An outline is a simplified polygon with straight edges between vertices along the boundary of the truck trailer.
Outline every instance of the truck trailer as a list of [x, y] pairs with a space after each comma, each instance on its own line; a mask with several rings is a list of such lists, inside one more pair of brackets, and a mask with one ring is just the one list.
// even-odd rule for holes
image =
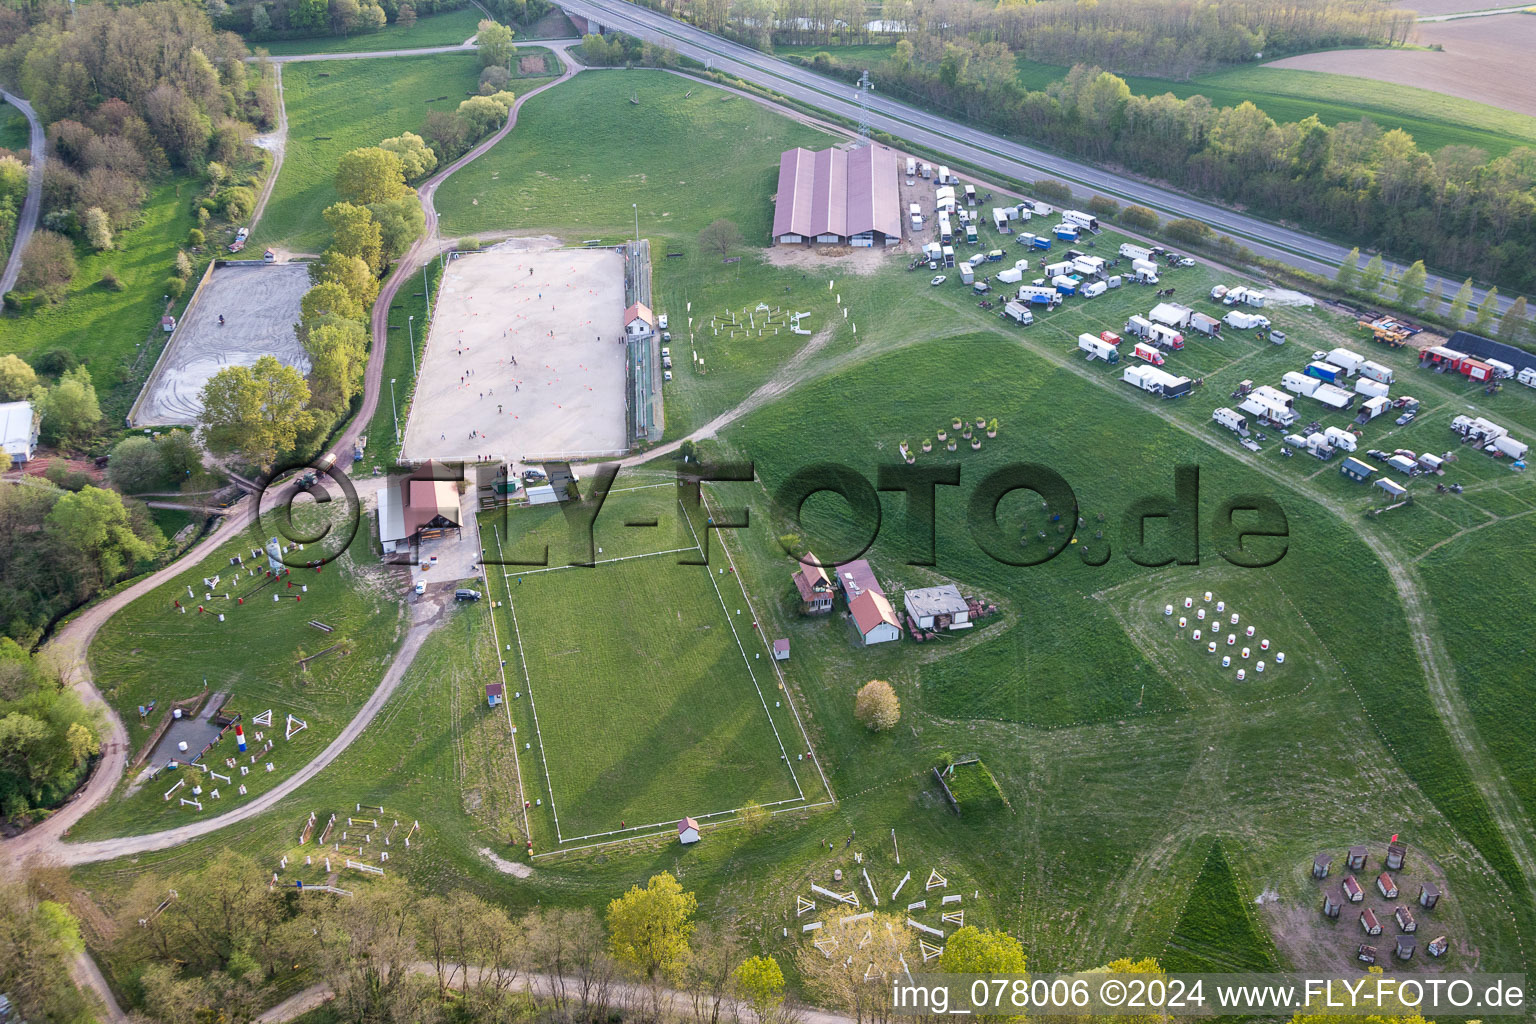
[[1161, 351], [1152, 345], [1144, 342], [1139, 342], [1133, 348], [1132, 355], [1153, 365], [1160, 366], [1164, 364], [1165, 360]]
[[1312, 392], [1311, 397], [1331, 408], [1340, 411], [1349, 409], [1353, 404], [1357, 396], [1354, 394], [1332, 384], [1322, 383]]
[[1359, 367], [1360, 376], [1388, 385], [1395, 383], [1395, 375], [1391, 368], [1370, 360], [1365, 360]]
[[1100, 231], [1100, 226], [1097, 218], [1087, 213], [1074, 210], [1063, 210], [1062, 215], [1063, 221], [1076, 226], [1096, 233]]
[[1281, 385], [1285, 390], [1297, 395], [1309, 397], [1315, 392], [1322, 382], [1312, 377], [1291, 370], [1282, 376]]
[[1185, 347], [1183, 335], [1172, 328], [1160, 323], [1152, 323], [1148, 336], [1153, 343], [1166, 350], [1173, 351], [1181, 350]]
[[1374, 380], [1362, 376], [1355, 381], [1354, 389], [1357, 394], [1367, 397], [1384, 397], [1388, 395], [1389, 389], [1386, 385]]
[[1324, 434], [1332, 446], [1346, 452], [1354, 452], [1357, 447], [1357, 439], [1354, 434], [1335, 426], [1330, 426], [1325, 429]]
[[1249, 437], [1248, 421], [1239, 413], [1227, 407], [1220, 407], [1213, 411], [1212, 418], [1215, 423], [1232, 431], [1242, 437]]
[[1006, 318], [1021, 326], [1026, 326], [1032, 324], [1034, 319], [1032, 311], [1024, 304], [1016, 300], [1010, 300], [1005, 305], [1002, 315]]
[[1308, 364], [1303, 372], [1307, 375], [1330, 384], [1334, 384], [1348, 376], [1346, 370], [1329, 362], [1315, 361]]
[[1130, 243], [1122, 243], [1119, 247], [1118, 253], [1122, 257], [1134, 260], [1149, 260], [1153, 254], [1151, 249]]
[[1120, 357], [1116, 347], [1091, 334], [1084, 333], [1079, 336], [1078, 345], [1079, 350], [1087, 354], [1089, 359], [1101, 359], [1112, 365], [1118, 362]]
[[1357, 373], [1366, 361], [1364, 357], [1350, 350], [1342, 348], [1335, 348], [1328, 353], [1327, 362], [1344, 369], [1348, 374], [1353, 375]]

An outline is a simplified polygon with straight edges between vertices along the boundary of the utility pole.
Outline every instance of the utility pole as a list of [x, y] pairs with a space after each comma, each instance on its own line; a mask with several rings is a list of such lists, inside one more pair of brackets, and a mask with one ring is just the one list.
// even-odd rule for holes
[[400, 443], [400, 434], [398, 422], [398, 415], [395, 397], [395, 392], [394, 388], [396, 381], [394, 377], [390, 379], [391, 388], [392, 414], [394, 421], [394, 426], [397, 445]]
[[428, 281], [427, 264], [424, 264], [422, 268], [425, 295], [428, 308], [430, 308], [431, 301], [430, 298], [430, 287]]
[[635, 225], [635, 241], [637, 252], [640, 238], [638, 227], [638, 208], [637, 203], [633, 203], [632, 208], [634, 209]]
[[417, 372], [416, 356], [414, 346], [414, 335], [413, 328], [414, 314], [408, 317], [408, 333], [412, 358], [413, 378]]

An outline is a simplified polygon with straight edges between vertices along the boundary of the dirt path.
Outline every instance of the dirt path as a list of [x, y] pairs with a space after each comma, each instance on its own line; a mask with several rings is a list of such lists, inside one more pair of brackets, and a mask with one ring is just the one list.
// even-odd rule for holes
[[278, 123], [274, 131], [252, 138], [252, 144], [272, 153], [272, 166], [250, 218], [250, 227], [253, 232], [259, 223], [276, 184], [285, 156], [288, 131], [288, 122], [283, 94], [282, 65], [278, 63], [273, 65], [278, 106]]
[[47, 154], [43, 127], [29, 102], [7, 91], [0, 90], [0, 96], [23, 113], [29, 122], [30, 136], [30, 161], [28, 188], [18, 220], [14, 241], [3, 272], [0, 276], [0, 294], [12, 291], [20, 272], [22, 254], [36, 226], [40, 213], [41, 195]]
[[[286, 999], [255, 1018], [257, 1024], [283, 1024], [315, 1009], [334, 998], [334, 991], [324, 983], [310, 987]], [[662, 998], [673, 1019], [684, 1019], [691, 1014], [691, 996], [678, 990], [664, 989]], [[796, 1018], [802, 1024], [849, 1024], [851, 1018], [827, 1011], [809, 1008], [798, 1008]], [[650, 991], [642, 985], [619, 981], [610, 986], [611, 997], [616, 1001], [650, 1000]], [[546, 996], [551, 992], [553, 979], [548, 974], [524, 974], [515, 983], [520, 990]], [[454, 979], [449, 986], [461, 991], [470, 977], [478, 978], [476, 972], [462, 964], [449, 964], [444, 967], [453, 973]], [[436, 967], [432, 963], [419, 961], [409, 965], [408, 972], [418, 975], [436, 975]], [[744, 1010], [744, 1007], [727, 1007], [727, 1016], [731, 1009]]]

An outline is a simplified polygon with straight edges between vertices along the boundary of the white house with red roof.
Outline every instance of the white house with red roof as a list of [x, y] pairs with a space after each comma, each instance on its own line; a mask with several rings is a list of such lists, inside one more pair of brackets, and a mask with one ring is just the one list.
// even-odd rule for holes
[[685, 817], [679, 821], [677, 826], [680, 844], [696, 844], [700, 838], [698, 821], [690, 817]]
[[654, 333], [655, 323], [655, 318], [649, 307], [642, 303], [635, 303], [627, 308], [623, 315], [623, 322], [626, 335], [631, 338], [642, 338], [647, 337]]
[[838, 579], [848, 601], [850, 620], [865, 646], [898, 640], [901, 636], [900, 622], [895, 611], [876, 578], [867, 560], [858, 559], [837, 567]]

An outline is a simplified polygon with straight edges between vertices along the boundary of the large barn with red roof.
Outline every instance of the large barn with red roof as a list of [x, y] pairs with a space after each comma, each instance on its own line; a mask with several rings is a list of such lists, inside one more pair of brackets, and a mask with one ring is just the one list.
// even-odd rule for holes
[[883, 147], [865, 146], [851, 150], [831, 149], [814, 152], [799, 147], [782, 153], [773, 230], [774, 244], [837, 244], [858, 247], [880, 247], [897, 244], [901, 237], [901, 216], [895, 153]]

